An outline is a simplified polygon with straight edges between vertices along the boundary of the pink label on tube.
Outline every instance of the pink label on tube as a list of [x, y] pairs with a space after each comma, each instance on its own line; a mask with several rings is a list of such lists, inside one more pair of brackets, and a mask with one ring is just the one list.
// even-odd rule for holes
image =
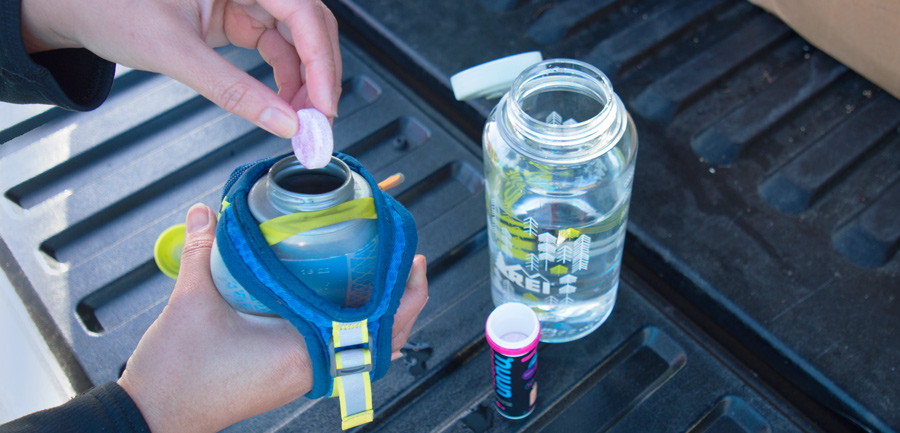
[[533, 411], [536, 400], [536, 390], [537, 348], [540, 337], [540, 322], [532, 309], [520, 303], [506, 303], [496, 308], [488, 318], [485, 327], [487, 340], [491, 348], [492, 370], [498, 412], [505, 417], [512, 419], [519, 419], [527, 416]]

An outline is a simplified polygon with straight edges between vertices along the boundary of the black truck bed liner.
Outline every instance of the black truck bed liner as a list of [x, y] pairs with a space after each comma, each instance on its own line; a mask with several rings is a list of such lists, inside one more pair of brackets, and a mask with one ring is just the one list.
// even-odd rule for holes
[[[900, 347], [893, 336], [900, 325], [897, 295], [900, 235], [900, 102], [801, 39], [772, 16], [745, 2], [717, 0], [614, 0], [417, 2], [405, 0], [338, 0], [327, 2], [341, 22], [345, 85], [335, 129], [336, 148], [357, 157], [380, 180], [400, 170], [408, 180], [390, 192], [412, 211], [419, 226], [420, 252], [429, 257], [430, 301], [415, 328], [405, 361], [396, 361], [387, 377], [374, 385], [377, 420], [360, 431], [607, 431], [628, 432], [895, 431], [900, 429]], [[132, 70], [118, 77], [109, 101], [89, 114], [22, 107], [0, 123], [0, 242], [1, 265], [78, 390], [116, 378], [145, 329], [160, 312], [174, 283], [154, 268], [151, 246], [162, 229], [182, 221], [186, 209], [198, 200], [214, 207], [230, 170], [242, 163], [288, 151], [290, 145], [219, 109], [178, 82]], [[535, 414], [520, 423], [502, 419], [491, 410], [491, 386], [483, 324], [491, 308], [479, 131], [493, 101], [453, 102], [447, 84], [451, 73], [497, 57], [537, 49], [548, 57], [578, 57], [604, 69], [636, 120], [640, 143], [624, 270], [617, 305], [609, 321], [583, 341], [540, 347], [539, 402]], [[338, 430], [337, 402], [301, 400], [230, 428], [235, 431]], [[234, 63], [260, 77], [269, 77], [270, 68], [253, 52], [231, 48], [221, 50]]]

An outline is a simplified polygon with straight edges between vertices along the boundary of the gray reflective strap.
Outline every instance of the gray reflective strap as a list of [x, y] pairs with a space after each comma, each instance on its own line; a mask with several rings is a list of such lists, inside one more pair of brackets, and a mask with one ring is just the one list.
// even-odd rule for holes
[[335, 348], [344, 347], [348, 347], [368, 343], [368, 336], [367, 321], [364, 320], [359, 322], [345, 323], [334, 322], [333, 335]]
[[371, 409], [366, 397], [369, 386], [366, 385], [367, 380], [362, 376], [367, 376], [369, 372], [345, 376], [341, 378], [343, 388], [344, 400], [342, 405], [345, 411], [342, 417], [361, 413]]
[[339, 397], [342, 417], [342, 428], [346, 429], [372, 421], [373, 417], [370, 372], [373, 366], [371, 347], [357, 347], [350, 349], [339, 350], [343, 347], [364, 345], [371, 346], [371, 341], [365, 321], [350, 323], [333, 323], [332, 367], [332, 373], [334, 377], [334, 394]]

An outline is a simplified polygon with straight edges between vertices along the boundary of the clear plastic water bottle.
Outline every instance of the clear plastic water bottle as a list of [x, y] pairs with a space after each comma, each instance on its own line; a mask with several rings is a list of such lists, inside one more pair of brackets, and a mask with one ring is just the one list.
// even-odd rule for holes
[[632, 120], [604, 73], [587, 63], [565, 59], [550, 59], [525, 69], [490, 114], [483, 134], [493, 301], [497, 305], [513, 301], [528, 305], [538, 313], [542, 325], [541, 342], [565, 342], [581, 338], [598, 328], [611, 314], [616, 299], [637, 148], [637, 134]]

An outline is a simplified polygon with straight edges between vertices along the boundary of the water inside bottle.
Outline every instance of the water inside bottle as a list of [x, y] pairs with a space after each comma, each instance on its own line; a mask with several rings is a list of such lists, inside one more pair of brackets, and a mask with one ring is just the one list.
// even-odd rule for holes
[[[538, 209], [552, 213], [555, 224], [541, 227], [533, 222], [537, 220], [527, 212], [513, 216], [501, 212], [494, 220], [502, 226], [493, 231], [495, 239], [490, 243], [493, 271], [497, 276], [492, 279], [492, 295], [496, 303], [522, 302], [539, 311], [542, 326], [541, 341], [558, 342], [571, 341], [589, 333], [598, 327], [608, 318], [615, 302], [619, 279], [620, 263], [623, 251], [628, 202], [621, 203], [608, 214], [599, 215], [583, 203], [558, 203]], [[518, 237], [511, 235], [511, 220], [523, 221], [524, 237]], [[532, 242], [528, 245], [529, 233]]]
[[[623, 251], [633, 165], [623, 165], [624, 156], [614, 151], [600, 157], [587, 171], [593, 174], [556, 171], [555, 176], [577, 176], [581, 181], [580, 188], [571, 188], [572, 179], [555, 179], [550, 173], [542, 182], [533, 182], [518, 193], [512, 195], [502, 189], [510, 183], [492, 183], [498, 190], [488, 191], [492, 266], [492, 295], [495, 303], [516, 302], [524, 303], [538, 311], [542, 323], [541, 340], [548, 342], [566, 342], [585, 336], [601, 325], [610, 315], [615, 302], [619, 279], [620, 264]], [[553, 189], [554, 184], [562, 185], [561, 189]]]

